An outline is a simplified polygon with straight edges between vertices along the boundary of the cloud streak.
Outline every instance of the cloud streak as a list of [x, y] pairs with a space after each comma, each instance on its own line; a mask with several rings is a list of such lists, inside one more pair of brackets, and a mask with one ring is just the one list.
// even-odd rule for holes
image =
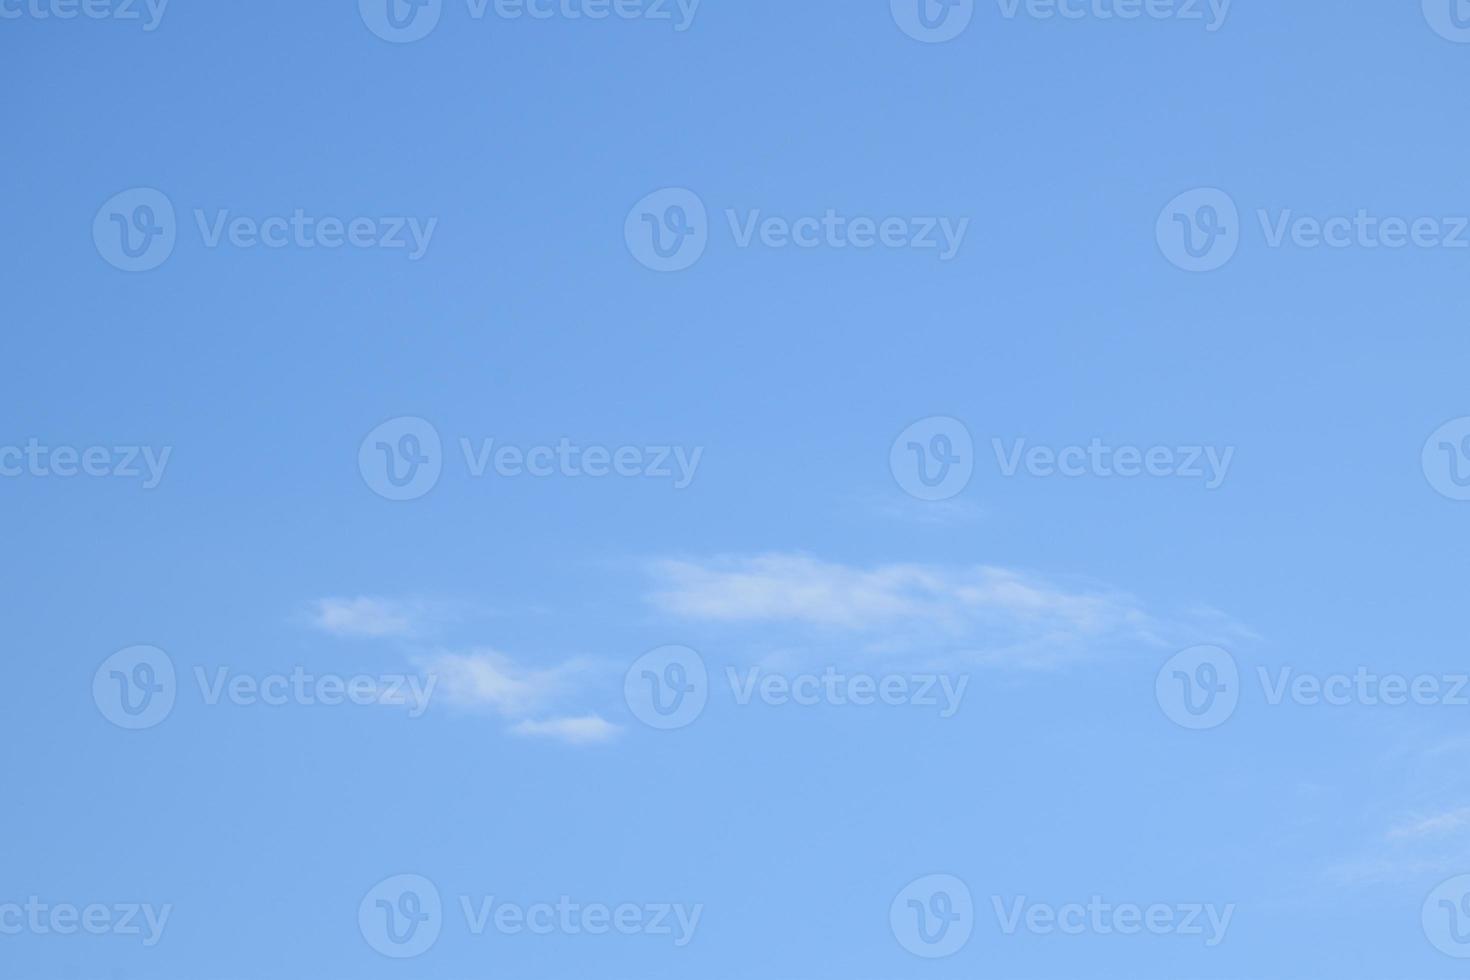
[[545, 721], [524, 720], [513, 725], [510, 730], [513, 734], [524, 737], [539, 737], [552, 739], [575, 745], [585, 745], [608, 741], [620, 733], [621, 729], [595, 714], [576, 717], [553, 718]]
[[527, 668], [495, 650], [482, 650], [466, 653], [441, 653], [418, 660], [421, 667], [438, 681], [442, 699], [466, 710], [485, 711], [513, 722], [509, 731], [521, 737], [550, 738], [577, 746], [605, 741], [616, 735], [621, 729], [594, 714], [568, 716], [557, 714], [545, 720], [534, 718], [580, 696], [588, 686], [596, 682], [606, 670], [597, 663], [586, 659], [571, 660], [551, 668]]
[[527, 668], [496, 650], [478, 650], [467, 653], [439, 653], [418, 661], [429, 672], [440, 678], [441, 689], [446, 700], [464, 707], [485, 709], [505, 717], [521, 717], [535, 712], [574, 693], [594, 671], [591, 661], [573, 660], [551, 668]]
[[873, 653], [942, 649], [952, 656], [1013, 666], [1042, 667], [1081, 657], [1101, 647], [1167, 646], [1178, 635], [1194, 640], [1183, 627], [1153, 617], [1132, 597], [1117, 591], [1060, 585], [1035, 575], [991, 565], [957, 567], [895, 562], [863, 567], [823, 560], [803, 554], [776, 553], [752, 557], [724, 557], [711, 560], [665, 559], [648, 566], [655, 584], [647, 599], [663, 612], [688, 621], [719, 625], [775, 626], [817, 635], [826, 643], [838, 638]]
[[418, 629], [423, 613], [421, 604], [364, 596], [353, 598], [328, 598], [315, 600], [311, 605], [311, 622], [316, 629], [338, 636], [366, 638], [403, 637], [413, 635]]
[[1373, 822], [1382, 827], [1351, 857], [1328, 866], [1327, 877], [1337, 884], [1373, 885], [1425, 876], [1464, 873], [1470, 862], [1470, 783], [1460, 762], [1470, 745], [1470, 738], [1457, 733], [1438, 737], [1416, 726], [1385, 751], [1376, 770], [1363, 770], [1377, 815]]

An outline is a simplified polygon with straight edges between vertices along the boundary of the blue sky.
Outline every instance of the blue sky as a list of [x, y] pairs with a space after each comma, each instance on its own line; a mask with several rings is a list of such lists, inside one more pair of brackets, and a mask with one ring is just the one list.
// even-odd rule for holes
[[[424, 8], [362, 4], [93, 4], [69, 20], [66, 0], [0, 0], [5, 171], [0, 477], [10, 696], [0, 718], [0, 773], [9, 792], [0, 875], [0, 977], [76, 980], [527, 977], [1454, 978], [1470, 950], [1470, 792], [1463, 590], [1470, 473], [1465, 158], [1467, 4], [1156, 3], [1129, 19], [1113, 3], [911, 5], [830, 0], [623, 4], [596, 20], [586, 4]], [[56, 907], [95, 911], [99, 934], [59, 934]], [[1130, 904], [1169, 925], [1127, 931]]]

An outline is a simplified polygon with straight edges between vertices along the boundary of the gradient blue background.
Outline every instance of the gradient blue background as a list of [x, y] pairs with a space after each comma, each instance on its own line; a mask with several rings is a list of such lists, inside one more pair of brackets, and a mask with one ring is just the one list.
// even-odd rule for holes
[[[1180, 191], [1218, 185], [1242, 206], [1325, 214], [1465, 214], [1469, 51], [1432, 33], [1416, 4], [1237, 3], [1218, 33], [1194, 23], [1006, 20], [988, 3], [959, 40], [923, 46], [901, 33], [880, 0], [705, 0], [690, 32], [650, 22], [471, 21], [453, 0], [432, 37], [398, 47], [369, 34], [352, 3], [173, 3], [156, 33], [113, 22], [0, 21], [0, 161], [12, 190], [0, 198], [0, 443], [173, 445], [162, 487], [81, 478], [0, 480], [7, 695], [0, 716], [0, 900], [173, 903], [166, 940], [151, 951], [120, 938], [0, 937], [4, 978], [957, 977], [1454, 978], [1466, 970], [1426, 943], [1418, 922], [1423, 896], [1470, 861], [1344, 881], [1332, 870], [1374, 853], [1398, 823], [1470, 804], [1463, 751], [1435, 751], [1465, 731], [1468, 709], [1266, 708], [1256, 695], [1220, 731], [1193, 734], [1169, 724], [1152, 698], [1161, 651], [1095, 657], [1056, 671], [979, 670], [958, 718], [909, 711], [738, 709], [719, 696], [696, 726], [664, 735], [616, 713], [619, 676], [608, 683], [619, 739], [584, 748], [510, 738], [499, 721], [470, 713], [208, 707], [185, 695], [169, 722], [144, 734], [118, 731], [91, 704], [91, 674], [117, 648], [157, 644], [180, 668], [399, 670], [394, 644], [331, 638], [301, 625], [302, 607], [320, 596], [433, 596], [488, 607], [436, 638], [447, 646], [493, 645], [533, 664], [585, 655], [622, 663], [668, 642], [734, 661], [746, 636], [670, 620], [647, 603], [642, 563], [656, 557], [805, 553], [842, 563], [993, 564], [1108, 583], [1159, 609], [1213, 606], [1260, 635], [1233, 650], [1244, 669], [1464, 671], [1468, 506], [1435, 495], [1419, 468], [1421, 444], [1446, 419], [1469, 414], [1466, 252], [1266, 249], [1254, 224], [1234, 262], [1209, 276], [1181, 273], [1159, 255], [1153, 222]], [[365, 488], [355, 458], [365, 432], [399, 414], [429, 418], [446, 437], [706, 446], [697, 482], [682, 493], [654, 480], [468, 480], [456, 465], [424, 500], [393, 505]], [[378, 957], [357, 934], [357, 900], [385, 875], [427, 874], [447, 896], [705, 903], [698, 939], [683, 951], [648, 937], [469, 937], [452, 925], [429, 955], [402, 964]], [[712, 209], [971, 216], [965, 249], [949, 264], [928, 253], [735, 249], [723, 227], [693, 270], [663, 277], [638, 266], [622, 242], [628, 207], [665, 185], [694, 188]], [[1035, 442], [1236, 445], [1230, 480], [1214, 493], [1186, 481], [1001, 479], [987, 456], [991, 436]], [[998, 934], [989, 895], [1238, 904], [1228, 941]], [[250, 214], [425, 215], [441, 219], [429, 253], [203, 249], [187, 212], [196, 207]], [[887, 467], [889, 442], [915, 418], [962, 417], [982, 447], [967, 520], [914, 520]], [[939, 963], [910, 957], [888, 932], [888, 903], [905, 883], [936, 871], [969, 881], [982, 919], [965, 951]], [[101, 202], [134, 185], [162, 188], [181, 211], [181, 243], [162, 269], [128, 276], [99, 259], [89, 229]]]

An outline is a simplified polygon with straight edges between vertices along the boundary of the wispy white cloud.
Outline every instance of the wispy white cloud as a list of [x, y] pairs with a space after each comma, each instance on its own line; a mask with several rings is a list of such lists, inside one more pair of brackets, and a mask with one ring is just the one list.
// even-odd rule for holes
[[1462, 872], [1470, 863], [1470, 834], [1465, 833], [1470, 822], [1464, 810], [1456, 810], [1414, 821], [1392, 829], [1378, 842], [1355, 857], [1332, 865], [1327, 869], [1327, 877], [1336, 884], [1351, 885], [1379, 884], [1428, 875], [1447, 875]]
[[1388, 836], [1389, 840], [1424, 840], [1443, 837], [1470, 828], [1470, 806], [1456, 809], [1416, 819], [1389, 831]]
[[479, 650], [466, 653], [441, 653], [419, 659], [420, 666], [438, 679], [441, 697], [450, 703], [464, 707], [487, 710], [507, 718], [521, 718], [540, 712], [577, 694], [587, 683], [602, 671], [592, 660], [574, 660], [549, 668], [530, 668], [519, 664], [504, 654], [491, 650]]
[[[440, 700], [465, 710], [486, 712], [511, 722], [509, 732], [520, 737], [550, 738], [571, 745], [588, 745], [609, 740], [621, 730], [596, 714], [562, 714], [567, 706], [585, 698], [593, 687], [606, 679], [607, 665], [588, 659], [575, 659], [550, 667], [528, 667], [497, 651], [481, 649], [469, 652], [442, 652], [416, 659], [418, 666], [437, 681]], [[536, 717], [549, 712], [550, 718]]]
[[649, 567], [656, 584], [648, 598], [658, 609], [683, 619], [719, 624], [774, 625], [819, 632], [829, 640], [834, 633], [874, 654], [891, 654], [940, 647], [949, 655], [1016, 666], [1048, 666], [1111, 646], [1164, 646], [1177, 641], [1202, 642], [1198, 634], [1148, 613], [1136, 599], [1122, 592], [1093, 587], [1062, 585], [1025, 572], [989, 565], [958, 567], [905, 563], [858, 567], [799, 554], [784, 553], [708, 560], [660, 560]]
[[318, 629], [339, 636], [378, 638], [383, 637], [406, 637], [414, 634], [421, 624], [425, 611], [423, 604], [364, 596], [353, 598], [328, 598], [315, 600], [311, 605], [311, 623]]
[[1339, 885], [1376, 885], [1415, 878], [1463, 873], [1470, 865], [1470, 779], [1461, 762], [1470, 745], [1470, 736], [1444, 730], [1456, 728], [1445, 719], [1427, 725], [1422, 723], [1375, 729], [1375, 738], [1382, 743], [1380, 750], [1363, 761], [1362, 776], [1372, 788], [1371, 796], [1357, 809], [1371, 813], [1371, 826], [1378, 827], [1344, 859], [1327, 867], [1327, 878]]
[[587, 696], [592, 686], [606, 680], [608, 665], [588, 659], [574, 659], [550, 666], [527, 666], [500, 652], [486, 648], [413, 654], [428, 634], [460, 618], [465, 610], [462, 604], [411, 599], [362, 596], [350, 598], [328, 598], [311, 601], [307, 621], [314, 628], [336, 636], [352, 638], [385, 638], [396, 641], [411, 661], [434, 685], [435, 702], [495, 715], [510, 723], [510, 732], [518, 736], [548, 738], [577, 746], [610, 740], [620, 729], [595, 714], [583, 714], [575, 702]]
[[545, 721], [523, 720], [512, 726], [510, 730], [514, 734], [525, 737], [545, 737], [576, 745], [584, 745], [608, 741], [620, 733], [621, 728], [596, 715], [554, 718]]

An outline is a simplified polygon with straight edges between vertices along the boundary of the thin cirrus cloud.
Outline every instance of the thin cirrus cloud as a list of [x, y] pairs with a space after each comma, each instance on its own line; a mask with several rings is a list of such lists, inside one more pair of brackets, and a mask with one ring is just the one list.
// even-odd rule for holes
[[525, 737], [546, 737], [577, 745], [604, 742], [616, 736], [621, 729], [596, 715], [556, 718], [544, 721], [524, 720], [513, 725], [510, 730], [514, 734]]
[[[1376, 885], [1420, 877], [1460, 874], [1470, 868], [1470, 808], [1465, 802], [1470, 796], [1470, 780], [1460, 762], [1470, 745], [1470, 736], [1455, 734], [1434, 736], [1415, 726], [1392, 738], [1385, 754], [1375, 759], [1370, 781], [1373, 802], [1412, 799], [1417, 804], [1410, 809], [1378, 813], [1373, 819], [1381, 828], [1353, 856], [1328, 866], [1327, 877], [1338, 885]], [[1359, 808], [1368, 811], [1373, 805], [1365, 801]]]
[[[1119, 591], [1060, 585], [1035, 575], [991, 565], [961, 567], [908, 563], [855, 566], [800, 554], [778, 553], [749, 557], [724, 557], [706, 560], [666, 559], [653, 562], [647, 568], [654, 582], [648, 601], [665, 613], [684, 620], [724, 626], [746, 625], [804, 633], [809, 642], [816, 634], [827, 643], [835, 637], [873, 655], [917, 654], [1020, 667], [1050, 667], [1110, 646], [1162, 646], [1196, 636], [1197, 623], [1167, 621], [1148, 612], [1136, 599]], [[1222, 616], [1208, 626], [1215, 631], [1234, 628]]]
[[[490, 712], [512, 723], [510, 731], [519, 737], [552, 739], [571, 745], [587, 745], [610, 740], [620, 732], [619, 727], [594, 714], [556, 710], [579, 696], [601, 672], [592, 660], [573, 660], [548, 668], [527, 667], [494, 650], [474, 650], [466, 653], [444, 652], [412, 658], [416, 667], [435, 681], [434, 698], [466, 710]], [[309, 620], [314, 628], [336, 636], [352, 638], [385, 638], [410, 642], [443, 625], [450, 607], [443, 603], [361, 596], [352, 598], [324, 598], [311, 602]]]
[[1339, 884], [1351, 885], [1379, 884], [1424, 875], [1442, 875], [1460, 872], [1470, 864], [1470, 810], [1462, 807], [1410, 820], [1389, 830], [1370, 852], [1336, 864], [1329, 869], [1329, 878]]
[[1389, 838], [1395, 840], [1417, 840], [1430, 839], [1464, 831], [1470, 827], [1470, 807], [1460, 808], [1418, 819], [1393, 829], [1388, 834]]
[[426, 611], [421, 603], [363, 596], [352, 598], [328, 598], [315, 600], [311, 605], [311, 622], [316, 629], [338, 636], [372, 638], [412, 636], [421, 628]]
[[[556, 712], [557, 707], [577, 698], [603, 671], [591, 660], [572, 660], [550, 668], [529, 668], [496, 651], [483, 650], [466, 653], [441, 653], [417, 660], [423, 671], [437, 678], [440, 697], [462, 709], [487, 711], [514, 722], [509, 730], [518, 736], [552, 738], [575, 746], [607, 741], [619, 733], [620, 728], [594, 714], [563, 715]], [[543, 718], [533, 716], [550, 714]]]

